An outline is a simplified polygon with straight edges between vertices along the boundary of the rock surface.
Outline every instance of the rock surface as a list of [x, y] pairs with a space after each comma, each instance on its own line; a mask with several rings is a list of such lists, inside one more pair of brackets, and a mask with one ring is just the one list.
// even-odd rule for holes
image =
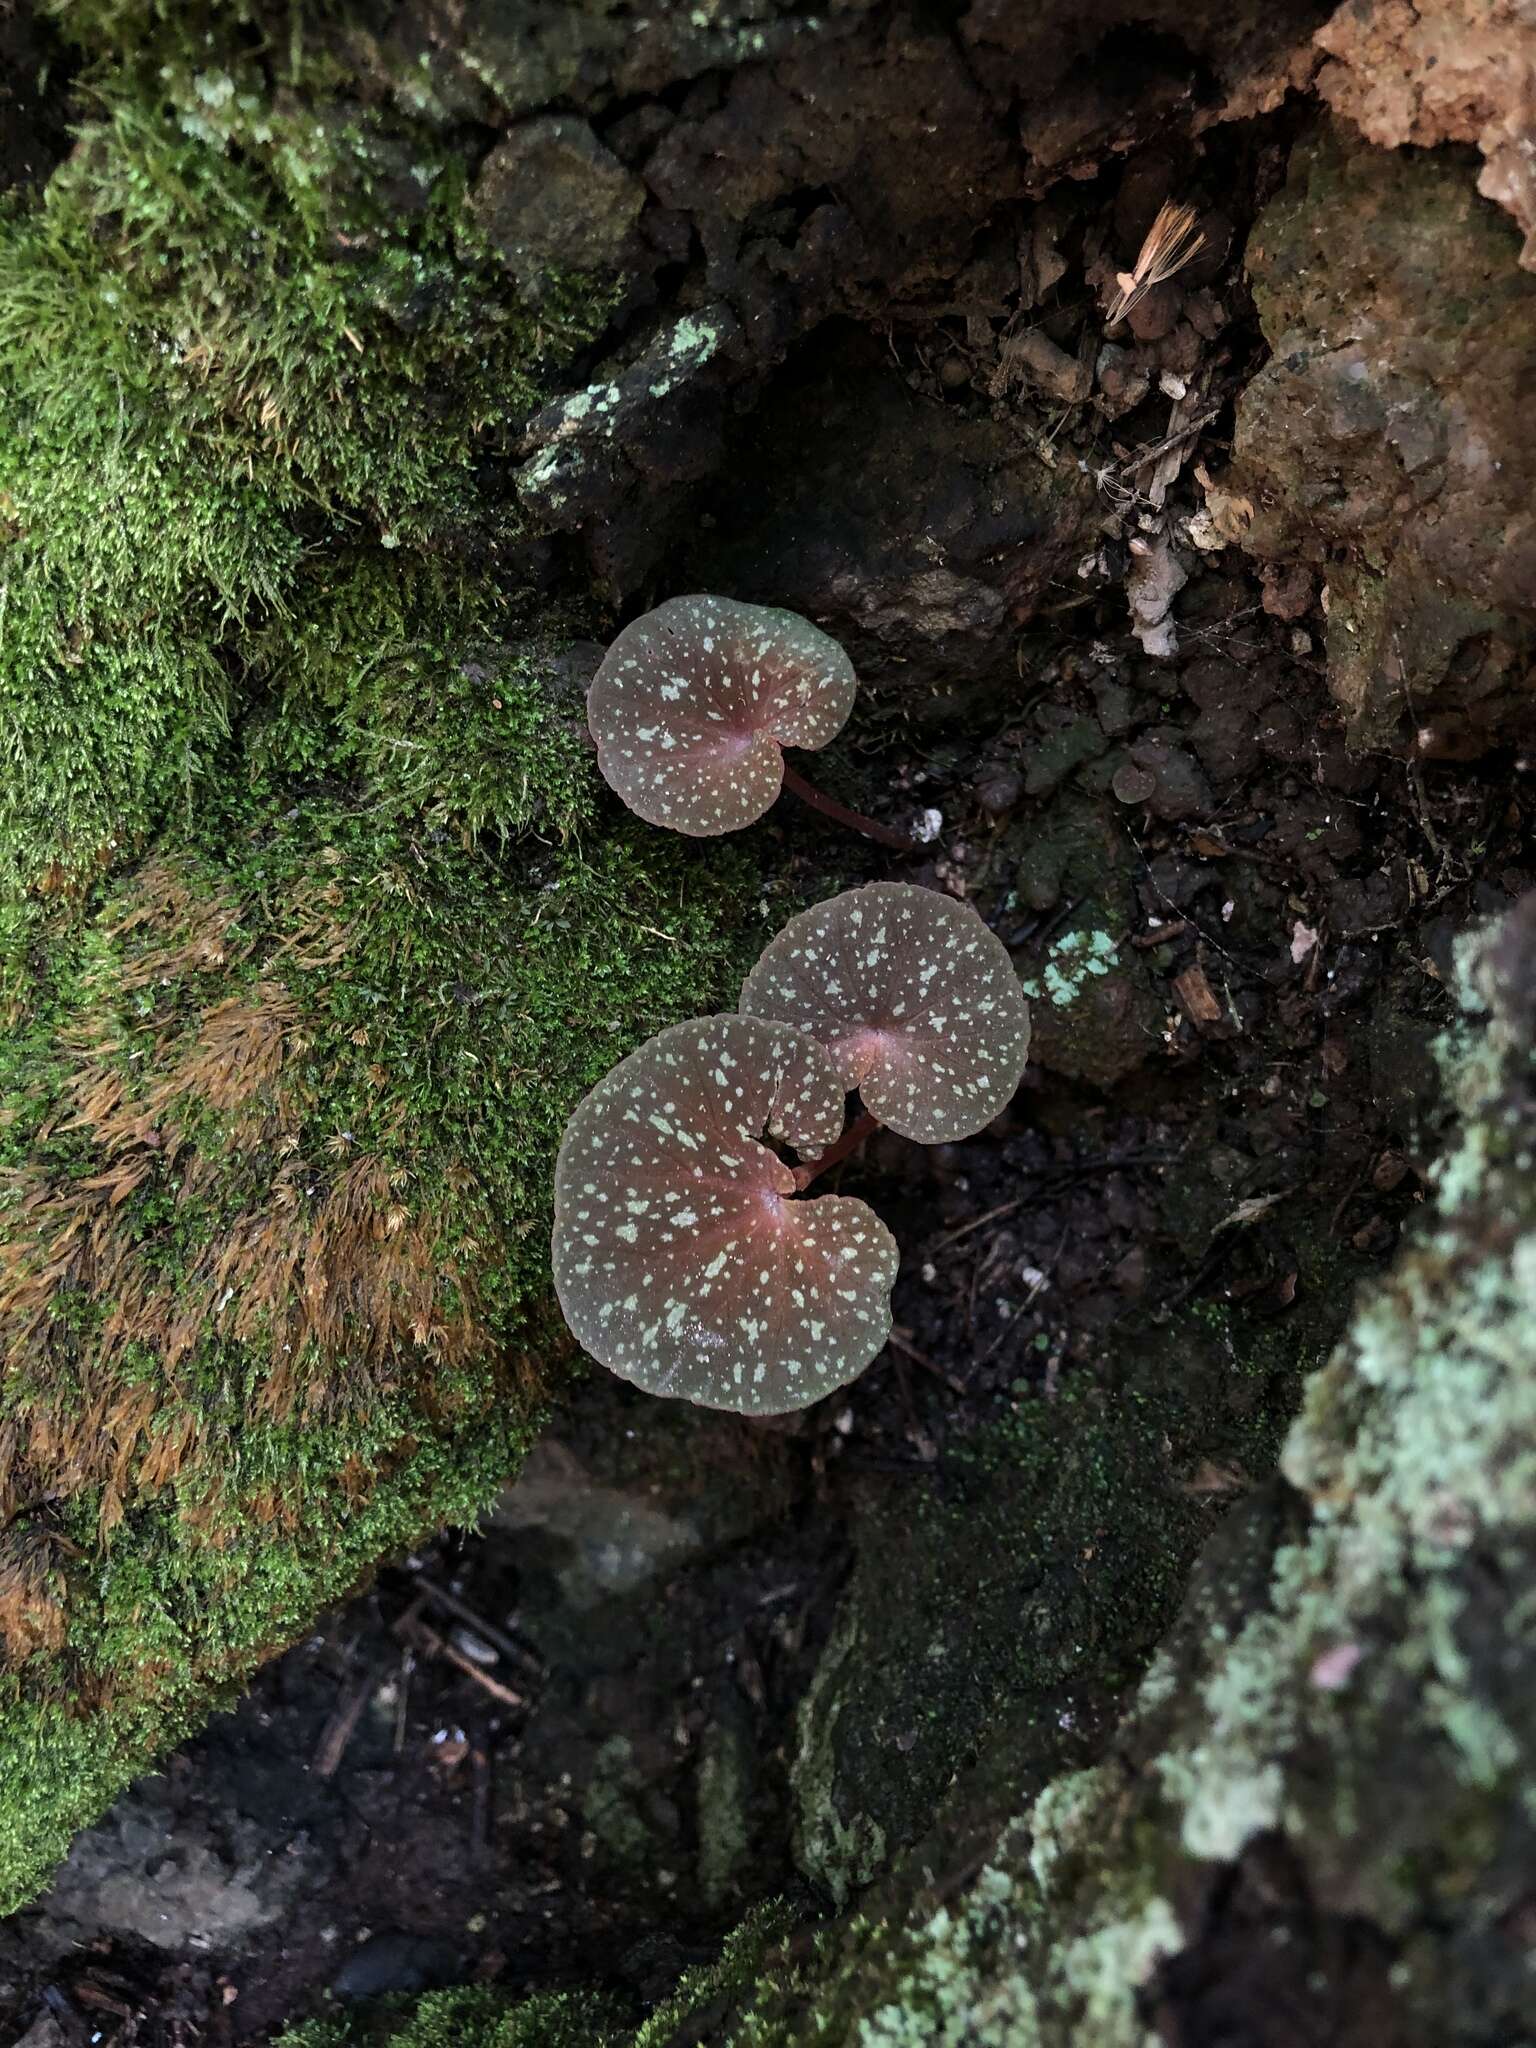
[[1317, 89], [1334, 110], [1380, 147], [1474, 143], [1485, 158], [1477, 189], [1509, 212], [1526, 237], [1521, 263], [1536, 270], [1536, 19], [1515, 0], [1350, 0], [1317, 32], [1317, 44], [1328, 56], [1317, 77]]
[[571, 116], [546, 116], [514, 127], [481, 166], [471, 199], [470, 212], [520, 284], [537, 295], [549, 271], [607, 272], [617, 269], [646, 196], [644, 186], [598, 140], [588, 124]]
[[1358, 737], [1377, 742], [1436, 713], [1491, 728], [1508, 709], [1536, 614], [1536, 441], [1528, 392], [1536, 350], [1536, 282], [1518, 268], [1515, 235], [1449, 158], [1386, 154], [1336, 128], [1316, 135], [1296, 152], [1286, 187], [1252, 229], [1246, 261], [1272, 357], [1240, 401], [1234, 476], [1255, 508], [1246, 544], [1263, 558], [1310, 556], [1322, 565], [1327, 593], [1330, 682]]
[[1020, 442], [1007, 421], [968, 417], [912, 394], [870, 348], [847, 347], [841, 361], [774, 394], [732, 440], [723, 483], [706, 497], [711, 521], [688, 548], [689, 572], [702, 588], [727, 588], [813, 616], [847, 648], [863, 681], [878, 693], [899, 696], [912, 715], [936, 723], [956, 710], [956, 696], [979, 679], [1012, 678], [1017, 624], [1032, 612], [1049, 578], [1073, 558], [1095, 509], [1091, 488], [1074, 465], [1049, 466]]

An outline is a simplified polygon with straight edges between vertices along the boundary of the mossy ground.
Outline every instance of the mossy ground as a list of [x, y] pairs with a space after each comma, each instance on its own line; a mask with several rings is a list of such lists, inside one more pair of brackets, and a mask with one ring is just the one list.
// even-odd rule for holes
[[472, 552], [483, 565], [517, 529], [480, 480], [557, 365], [604, 323], [608, 282], [549, 278], [536, 311], [521, 302], [475, 235], [463, 204], [464, 158], [429, 129], [356, 103], [289, 9], [124, 10], [63, 6], [60, 26], [89, 42], [76, 146], [41, 193], [10, 204], [0, 224], [0, 533], [4, 538], [0, 734], [7, 771], [0, 807], [0, 877], [11, 891], [70, 889], [134, 847], [169, 813], [193, 809], [257, 680], [246, 635], [332, 607], [337, 542], [344, 537], [398, 561], [409, 551]]
[[494, 483], [498, 458], [551, 374], [605, 319], [612, 281], [547, 279], [532, 310], [481, 247], [462, 205], [465, 157], [424, 124], [354, 102], [296, 9], [63, 7], [60, 28], [83, 45], [78, 143], [46, 187], [0, 217], [0, 994], [10, 1032], [0, 1055], [0, 1913], [27, 1897], [80, 1824], [226, 1689], [389, 1553], [443, 1520], [473, 1519], [525, 1447], [556, 1343], [545, 1295], [549, 1169], [570, 1105], [625, 1049], [670, 1019], [716, 1007], [741, 969], [732, 938], [758, 925], [751, 863], [621, 826], [599, 795], [560, 665], [572, 621], [531, 612], [506, 551], [519, 532]]
[[673, 1994], [641, 2021], [622, 2001], [591, 1994], [543, 1993], [514, 2003], [493, 1987], [456, 1988], [412, 2000], [395, 2000], [322, 2018], [282, 2034], [274, 2048], [368, 2048], [368, 2043], [393, 2048], [667, 2048], [683, 2039], [706, 2041], [711, 2021], [749, 1996], [767, 1956], [789, 1932], [794, 1917], [781, 1901], [754, 1908], [726, 1941], [717, 1963], [685, 1972]]

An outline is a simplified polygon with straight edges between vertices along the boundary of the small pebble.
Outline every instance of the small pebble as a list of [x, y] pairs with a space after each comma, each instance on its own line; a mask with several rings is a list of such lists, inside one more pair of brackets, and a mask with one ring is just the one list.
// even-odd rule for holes
[[977, 800], [988, 815], [1001, 816], [1009, 812], [1017, 804], [1023, 788], [1022, 778], [1016, 770], [1008, 767], [999, 767], [986, 771], [975, 784]]
[[474, 1664], [481, 1667], [494, 1666], [498, 1661], [498, 1652], [482, 1638], [467, 1627], [461, 1625], [453, 1627], [449, 1639], [452, 1647]]

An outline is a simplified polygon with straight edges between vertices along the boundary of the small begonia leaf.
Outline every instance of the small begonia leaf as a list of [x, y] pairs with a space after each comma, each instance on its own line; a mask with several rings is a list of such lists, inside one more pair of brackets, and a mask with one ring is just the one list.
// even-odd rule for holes
[[601, 1363], [648, 1391], [749, 1414], [778, 1414], [808, 1405], [858, 1376], [890, 1336], [890, 1295], [899, 1260], [894, 1238], [872, 1210], [856, 1198], [796, 1196], [793, 1172], [763, 1140], [764, 1132], [813, 1157], [829, 1150], [844, 1128], [845, 1093], [831, 1060], [815, 1042], [785, 1025], [739, 1016], [714, 1016], [672, 1026], [623, 1059], [578, 1106], [563, 1138], [556, 1166], [552, 1272], [561, 1308], [576, 1339]]
[[794, 917], [770, 943], [743, 984], [741, 1012], [791, 1024], [827, 1047], [846, 1089], [858, 1088], [865, 1106], [893, 1131], [929, 1144], [972, 1136], [1008, 1104], [1025, 1067], [1030, 1035], [1028, 1008], [1007, 950], [972, 907], [918, 886], [881, 882], [850, 890]]
[[695, 836], [711, 836], [747, 827], [769, 810], [783, 786], [782, 745], [813, 749], [826, 745], [845, 724], [858, 692], [855, 671], [839, 644], [793, 612], [706, 595], [673, 597], [624, 628], [611, 644], [588, 692], [588, 719], [601, 773], [627, 806], [647, 821]]

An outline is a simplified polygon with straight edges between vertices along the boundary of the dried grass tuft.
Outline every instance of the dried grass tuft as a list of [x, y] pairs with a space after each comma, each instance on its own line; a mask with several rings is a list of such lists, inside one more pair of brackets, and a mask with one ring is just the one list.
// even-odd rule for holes
[[1131, 271], [1117, 274], [1118, 291], [1107, 315], [1110, 326], [1122, 320], [1147, 293], [1186, 266], [1204, 245], [1206, 237], [1199, 228], [1196, 208], [1169, 200], [1163, 204], [1148, 231]]

